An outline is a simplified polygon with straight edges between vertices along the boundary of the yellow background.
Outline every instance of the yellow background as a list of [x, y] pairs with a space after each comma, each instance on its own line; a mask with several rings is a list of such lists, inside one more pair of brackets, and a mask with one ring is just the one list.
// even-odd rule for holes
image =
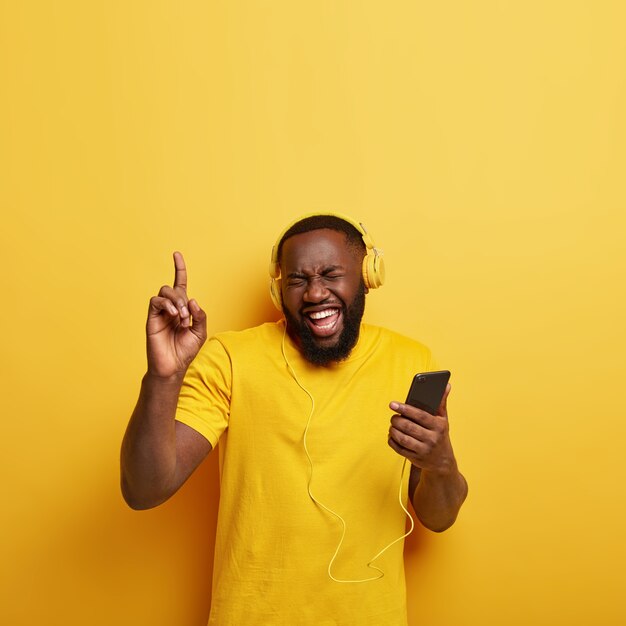
[[387, 256], [388, 284], [369, 296], [367, 318], [425, 341], [454, 374], [450, 410], [453, 441], [471, 493], [455, 527], [441, 536], [419, 531], [407, 547], [410, 626], [625, 624], [624, 459], [624, 233], [626, 229], [626, 6], [621, 0], [499, 2], [333, 1], [75, 2], [2, 2], [0, 10], [0, 175], [2, 288], [2, 496], [1, 615], [5, 624], [202, 626], [208, 613], [217, 481], [212, 457], [173, 500], [155, 511], [137, 513], [125, 508], [118, 489], [118, 451], [145, 365], [143, 327], [149, 297], [172, 278], [171, 250], [183, 250], [190, 270], [190, 291], [208, 311], [210, 332], [242, 328], [274, 317], [266, 291], [268, 255], [275, 236], [293, 216], [315, 209], [339, 209], [364, 221]]

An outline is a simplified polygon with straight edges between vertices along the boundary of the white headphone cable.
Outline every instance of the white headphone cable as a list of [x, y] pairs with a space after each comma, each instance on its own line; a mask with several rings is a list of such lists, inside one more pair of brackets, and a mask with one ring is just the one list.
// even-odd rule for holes
[[327, 571], [329, 576], [333, 581], [341, 583], [359, 583], [377, 580], [384, 576], [384, 572], [372, 563], [390, 548], [407, 537], [413, 532], [415, 525], [414, 520], [402, 501], [402, 490], [407, 462], [405, 457], [402, 466], [400, 484], [398, 495], [399, 504], [410, 521], [410, 527], [408, 531], [388, 544], [382, 549], [367, 563], [367, 567], [376, 570], [379, 574], [369, 578], [353, 580], [336, 578], [332, 573], [332, 566], [340, 550], [345, 538], [347, 525], [343, 517], [316, 499], [311, 490], [311, 486], [313, 478], [313, 463], [307, 445], [307, 434], [315, 408], [315, 401], [311, 393], [302, 385], [287, 358], [285, 350], [286, 320], [281, 345], [281, 351], [288, 369], [297, 385], [304, 391], [311, 401], [311, 407], [303, 435], [303, 445], [310, 468], [309, 479], [307, 485], [308, 495], [314, 503], [335, 517], [340, 521], [342, 528], [341, 538], [328, 565]]

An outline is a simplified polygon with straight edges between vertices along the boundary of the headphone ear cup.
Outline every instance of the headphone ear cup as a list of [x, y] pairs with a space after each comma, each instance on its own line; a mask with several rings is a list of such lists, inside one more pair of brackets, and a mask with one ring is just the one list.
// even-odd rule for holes
[[385, 268], [383, 258], [374, 249], [368, 250], [368, 254], [364, 257], [363, 264], [363, 274], [365, 285], [368, 289], [375, 289], [383, 285], [385, 278]]
[[362, 275], [365, 287], [368, 290], [373, 288], [371, 284], [370, 279], [369, 253], [363, 258], [362, 269]]
[[280, 266], [276, 259], [276, 245], [272, 249], [271, 261], [269, 265], [269, 274], [271, 278], [276, 279], [280, 277]]
[[282, 300], [280, 283], [280, 279], [272, 278], [270, 282], [270, 296], [272, 301], [274, 305], [278, 310], [282, 312]]

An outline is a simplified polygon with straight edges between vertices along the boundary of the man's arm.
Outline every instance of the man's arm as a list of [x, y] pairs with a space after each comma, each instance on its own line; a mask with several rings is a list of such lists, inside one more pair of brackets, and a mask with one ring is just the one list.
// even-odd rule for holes
[[121, 458], [121, 487], [124, 498], [132, 509], [145, 509], [154, 507], [165, 501], [177, 491], [212, 449], [211, 444], [200, 434], [188, 426], [174, 419], [181, 381], [166, 381], [155, 379], [149, 373], [144, 376], [138, 401], [127, 428], [122, 445]]
[[143, 379], [139, 398], [124, 437], [121, 453], [121, 491], [128, 505], [136, 509], [151, 508], [167, 500], [184, 482], [211, 450], [211, 444], [201, 435], [186, 425], [175, 421], [176, 405], [185, 373], [206, 339], [206, 316], [195, 300], [189, 300], [186, 293], [187, 277], [184, 261], [181, 253], [174, 253], [175, 279], [173, 287], [165, 286], [151, 299], [146, 327], [147, 341], [148, 370]]
[[446, 404], [450, 389], [448, 385], [437, 414], [433, 415], [404, 403], [394, 402], [390, 403], [390, 408], [398, 413], [391, 418], [388, 442], [393, 449], [412, 463], [409, 485], [409, 494], [415, 511], [422, 524], [431, 530], [438, 532], [445, 530], [453, 524], [467, 495], [468, 489], [466, 480], [458, 470], [449, 435], [449, 428]]

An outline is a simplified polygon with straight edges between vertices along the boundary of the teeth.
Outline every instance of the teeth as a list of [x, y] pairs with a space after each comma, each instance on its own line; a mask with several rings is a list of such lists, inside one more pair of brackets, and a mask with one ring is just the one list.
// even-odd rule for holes
[[339, 311], [336, 309], [326, 309], [326, 310], [315, 312], [309, 314], [310, 318], [318, 320], [321, 319], [328, 317], [337, 313]]

